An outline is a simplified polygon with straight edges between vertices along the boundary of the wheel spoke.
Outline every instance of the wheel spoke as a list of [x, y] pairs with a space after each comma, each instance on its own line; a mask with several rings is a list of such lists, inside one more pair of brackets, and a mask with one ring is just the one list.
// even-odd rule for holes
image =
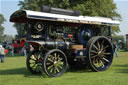
[[97, 42], [98, 48], [100, 51], [100, 45], [98, 41]]
[[32, 61], [36, 61], [36, 60], [31, 58]]
[[110, 46], [108, 45], [106, 46], [105, 46], [103, 50], [104, 50]]
[[98, 53], [94, 50], [91, 50], [91, 52], [96, 54]]
[[37, 60], [33, 54], [30, 58], [34, 60]]
[[58, 57], [58, 62], [60, 62], [64, 59], [63, 58]]
[[30, 64], [35, 64], [36, 61], [30, 60], [29, 61]]
[[37, 72], [41, 71], [40, 70], [39, 66], [37, 65], [35, 69], [36, 71]]
[[32, 68], [36, 66], [37, 65], [35, 64], [30, 67]]
[[96, 55], [95, 55], [90, 58], [94, 58], [98, 56]]
[[54, 72], [56, 75], [56, 67], [54, 67]]
[[57, 66], [61, 69], [62, 69], [62, 66], [60, 65]]
[[110, 55], [112, 53], [104, 53], [104, 55]]
[[104, 45], [104, 39], [101, 44], [101, 51], [103, 51]]
[[109, 60], [103, 57], [102, 59], [107, 62], [109, 63]]
[[96, 45], [94, 43], [93, 47], [98, 51], [98, 49]]
[[48, 58], [48, 61], [52, 63], [55, 62], [50, 58]]
[[60, 55], [58, 54], [57, 58], [60, 58]]
[[94, 64], [97, 64], [98, 62], [96, 58], [94, 58], [93, 61]]
[[30, 64], [37, 64], [35, 62], [31, 62]]
[[51, 65], [52, 63], [47, 62], [46, 65]]
[[57, 72], [60, 72], [57, 66], [56, 68]]
[[36, 54], [34, 54], [34, 56], [37, 60], [38, 59], [38, 55]]
[[58, 54], [54, 53], [55, 62], [57, 59], [57, 55]]
[[32, 67], [32, 69], [36, 71], [37, 65], [36, 63], [35, 66]]
[[53, 69], [55, 68], [51, 68], [50, 71], [52, 73], [53, 73]]
[[53, 65], [52, 65], [47, 68], [49, 69], [53, 68]]

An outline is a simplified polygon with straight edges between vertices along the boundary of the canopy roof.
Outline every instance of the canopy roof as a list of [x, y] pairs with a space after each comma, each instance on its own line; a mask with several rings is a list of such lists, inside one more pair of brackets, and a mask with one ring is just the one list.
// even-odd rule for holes
[[16, 22], [25, 23], [29, 20], [33, 19], [40, 20], [54, 21], [61, 22], [73, 23], [88, 24], [92, 24], [107, 25], [119, 25], [120, 23], [119, 21], [113, 20], [110, 18], [101, 17], [97, 17], [81, 16], [70, 16], [66, 15], [56, 14], [41, 12], [26, 10], [19, 10], [15, 12], [11, 15], [10, 20], [12, 22]]

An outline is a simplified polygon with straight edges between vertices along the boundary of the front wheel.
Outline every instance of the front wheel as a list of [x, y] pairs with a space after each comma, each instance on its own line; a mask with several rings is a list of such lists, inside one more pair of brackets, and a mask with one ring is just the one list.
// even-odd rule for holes
[[56, 77], [61, 75], [66, 71], [67, 65], [67, 59], [65, 55], [62, 51], [57, 49], [52, 49], [54, 50], [49, 51], [45, 56], [43, 63], [43, 68], [45, 73], [50, 77]]
[[107, 38], [102, 36], [97, 36], [99, 37], [94, 37], [89, 40], [87, 46], [87, 59], [89, 67], [94, 71], [102, 71], [106, 70], [111, 66], [113, 58], [113, 51], [112, 46], [110, 42]]

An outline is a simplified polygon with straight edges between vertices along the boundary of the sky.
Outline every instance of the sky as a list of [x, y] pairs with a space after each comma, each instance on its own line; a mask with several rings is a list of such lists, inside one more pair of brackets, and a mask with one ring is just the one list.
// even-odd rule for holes
[[[13, 23], [9, 22], [10, 15], [14, 12], [19, 9], [19, 6], [17, 5], [18, 3], [18, 1], [24, 1], [22, 0], [0, 0], [0, 13], [3, 14], [6, 19], [6, 22], [2, 25], [6, 28], [5, 29], [4, 33], [9, 35], [13, 35], [17, 34], [17, 33], [14, 27], [13, 28]], [[123, 35], [128, 34], [128, 8], [127, 10], [128, 6], [128, 0], [114, 0], [114, 1], [117, 5], [117, 10], [119, 13], [120, 15], [121, 13], [122, 18], [121, 25], [120, 23], [120, 28], [121, 32], [117, 34], [119, 35]]]

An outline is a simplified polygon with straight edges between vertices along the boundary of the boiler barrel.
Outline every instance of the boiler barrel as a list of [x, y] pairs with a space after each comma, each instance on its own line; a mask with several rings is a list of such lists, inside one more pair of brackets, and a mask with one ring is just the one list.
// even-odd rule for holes
[[60, 41], [45, 41], [43, 45], [45, 48], [50, 50], [51, 49], [58, 49], [65, 50], [71, 48], [72, 43], [67, 41], [68, 42]]

